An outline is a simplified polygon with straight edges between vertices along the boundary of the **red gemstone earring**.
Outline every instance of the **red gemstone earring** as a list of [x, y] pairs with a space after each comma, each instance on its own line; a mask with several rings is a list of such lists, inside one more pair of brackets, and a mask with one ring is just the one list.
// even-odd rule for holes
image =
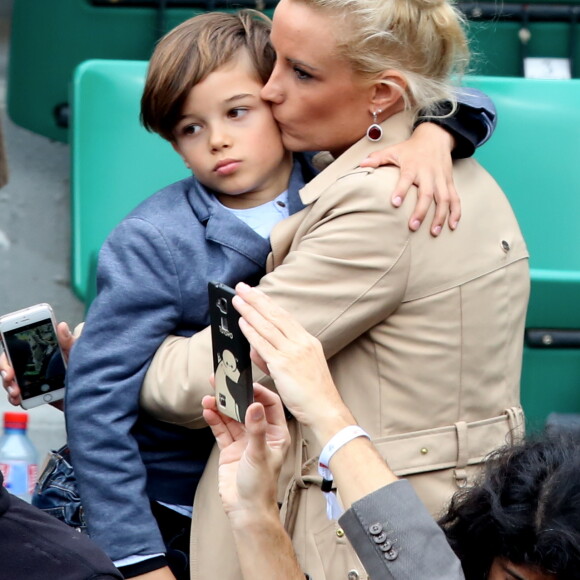
[[382, 139], [383, 133], [382, 127], [377, 123], [377, 114], [379, 114], [383, 111], [379, 110], [376, 112], [372, 111], [373, 118], [373, 122], [368, 129], [366, 133], [367, 138], [371, 141], [374, 142], [380, 141]]

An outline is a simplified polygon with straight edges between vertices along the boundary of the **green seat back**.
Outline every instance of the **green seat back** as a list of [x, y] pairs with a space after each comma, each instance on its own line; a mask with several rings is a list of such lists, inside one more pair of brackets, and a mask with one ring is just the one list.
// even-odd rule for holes
[[72, 91], [73, 115], [71, 151], [72, 161], [71, 191], [72, 201], [72, 284], [76, 295], [88, 305], [95, 295], [95, 273], [97, 253], [107, 235], [141, 201], [166, 185], [185, 177], [189, 174], [182, 161], [170, 144], [157, 135], [148, 132], [140, 125], [139, 108], [147, 65], [145, 61], [90, 60], [81, 64], [75, 71]]
[[[498, 110], [498, 127], [492, 139], [478, 151], [477, 158], [492, 174], [504, 190], [513, 207], [527, 242], [530, 254], [531, 292], [526, 324], [527, 328], [580, 329], [580, 179], [578, 171], [580, 160], [580, 79], [562, 81], [499, 77], [467, 77], [463, 84], [479, 88], [491, 96]], [[542, 424], [549, 412], [580, 412], [580, 349], [531, 348], [526, 345], [522, 379], [522, 400], [532, 429]]]

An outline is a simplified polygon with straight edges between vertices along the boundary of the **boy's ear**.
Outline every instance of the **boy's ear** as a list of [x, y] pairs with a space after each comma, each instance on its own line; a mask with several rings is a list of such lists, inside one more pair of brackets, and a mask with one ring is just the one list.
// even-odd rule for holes
[[399, 110], [403, 100], [403, 95], [407, 87], [407, 82], [403, 75], [398, 71], [390, 69], [383, 72], [373, 81], [373, 85], [371, 93], [371, 105], [374, 110], [380, 110], [384, 112], [392, 108]]

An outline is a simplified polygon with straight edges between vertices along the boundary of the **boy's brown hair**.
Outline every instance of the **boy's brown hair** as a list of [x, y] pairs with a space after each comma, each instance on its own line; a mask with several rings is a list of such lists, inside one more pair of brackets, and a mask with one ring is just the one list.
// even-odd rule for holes
[[157, 133], [169, 141], [174, 141], [174, 129], [180, 118], [183, 106], [192, 88], [217, 69], [232, 60], [241, 49], [246, 49], [259, 79], [265, 84], [271, 74], [275, 60], [275, 53], [270, 43], [271, 20], [256, 10], [245, 9], [235, 13], [210, 12], [189, 19], [167, 33], [158, 43], [151, 58], [141, 103], [141, 121], [147, 130]]

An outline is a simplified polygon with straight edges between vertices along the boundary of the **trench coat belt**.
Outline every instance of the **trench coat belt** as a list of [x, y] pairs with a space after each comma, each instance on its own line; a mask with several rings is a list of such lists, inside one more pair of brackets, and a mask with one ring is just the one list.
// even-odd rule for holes
[[[373, 443], [396, 475], [402, 477], [409, 475], [445, 469], [455, 469], [458, 480], [466, 477], [465, 468], [482, 462], [489, 453], [500, 447], [520, 441], [523, 437], [525, 424], [522, 408], [516, 406], [505, 410], [499, 416], [472, 422], [461, 421], [447, 426], [387, 436], [373, 439]], [[313, 463], [311, 458], [304, 465], [298, 486], [305, 487], [313, 483], [319, 483], [319, 478], [314, 475], [309, 468]]]
[[[525, 430], [524, 416], [521, 407], [515, 406], [504, 410], [499, 416], [472, 422], [458, 422], [447, 426], [394, 435], [373, 439], [373, 443], [394, 472], [399, 477], [453, 468], [458, 487], [467, 484], [467, 466], [481, 464], [490, 453], [501, 447], [519, 442], [523, 438]], [[304, 457], [304, 441], [301, 436], [301, 426], [297, 425], [298, 436], [295, 440], [296, 448], [294, 475], [286, 488], [285, 495], [281, 510], [281, 518], [289, 534], [293, 533], [301, 489], [307, 488], [312, 485], [321, 486], [322, 479], [317, 472], [318, 457]]]

